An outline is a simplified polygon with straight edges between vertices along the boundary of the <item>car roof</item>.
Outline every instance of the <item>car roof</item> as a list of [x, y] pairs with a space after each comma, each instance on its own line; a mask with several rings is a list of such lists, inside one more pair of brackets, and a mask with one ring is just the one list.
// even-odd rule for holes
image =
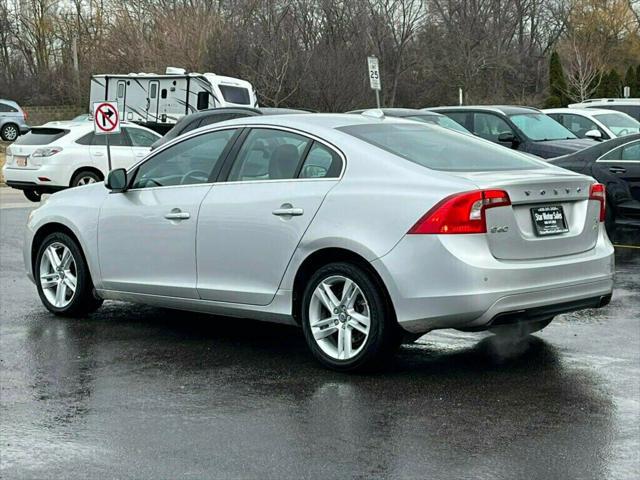
[[[378, 110], [383, 112], [385, 116], [396, 117], [400, 117], [398, 118], [413, 116], [441, 116], [441, 114], [432, 111], [426, 110], [406, 108], [382, 108]], [[364, 112], [378, 109], [359, 109], [357, 110], [349, 111], [348, 114], [361, 114]]]
[[501, 105], [479, 105], [471, 106], [465, 105], [463, 106], [455, 106], [433, 107], [428, 108], [427, 110], [436, 112], [445, 111], [449, 112], [458, 111], [488, 111], [508, 115], [540, 112], [538, 108], [523, 106]]
[[595, 115], [606, 114], [618, 114], [627, 115], [623, 112], [620, 112], [615, 110], [599, 108], [552, 108], [550, 109], [543, 109], [542, 112], [545, 113], [565, 113], [577, 115], [581, 115], [587, 117], [591, 117]]
[[0, 102], [10, 105], [15, 107], [20, 108], [18, 103], [12, 100], [4, 99], [0, 98]]
[[547, 161], [553, 164], [556, 160], [560, 162], [564, 159], [568, 158], [590, 160], [596, 159], [613, 149], [630, 142], [640, 140], [640, 134], [634, 134], [615, 138], [602, 142], [598, 142], [591, 146], [586, 148], [569, 154], [554, 158], [548, 159]]
[[596, 99], [589, 99], [582, 102], [570, 104], [569, 107], [572, 108], [585, 106], [597, 104], [622, 104], [626, 105], [630, 104], [635, 105], [640, 104], [640, 98], [600, 98]]

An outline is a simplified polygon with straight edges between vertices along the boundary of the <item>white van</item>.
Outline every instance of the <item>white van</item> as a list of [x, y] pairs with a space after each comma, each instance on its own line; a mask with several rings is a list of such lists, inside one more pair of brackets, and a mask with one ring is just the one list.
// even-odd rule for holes
[[205, 109], [223, 107], [258, 107], [257, 98], [252, 84], [245, 80], [208, 73], [186, 73], [184, 69], [168, 67], [164, 75], [147, 73], [111, 74], [94, 75], [91, 80], [90, 99], [90, 112], [95, 102], [104, 101], [117, 101], [122, 120], [136, 123], [160, 130], [170, 128], [183, 116]]

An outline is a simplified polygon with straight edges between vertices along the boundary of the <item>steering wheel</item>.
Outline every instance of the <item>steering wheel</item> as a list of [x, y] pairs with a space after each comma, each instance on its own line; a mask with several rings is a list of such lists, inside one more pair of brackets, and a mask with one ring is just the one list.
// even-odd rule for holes
[[[198, 180], [202, 177], [206, 180], [208, 180], [209, 174], [206, 172], [199, 170], [191, 170], [183, 175], [180, 181], [180, 185], [184, 185], [190, 178]], [[200, 174], [197, 176], [195, 175]]]
[[618, 136], [623, 136], [631, 134], [630, 130], [628, 129], [623, 129], [618, 132]]

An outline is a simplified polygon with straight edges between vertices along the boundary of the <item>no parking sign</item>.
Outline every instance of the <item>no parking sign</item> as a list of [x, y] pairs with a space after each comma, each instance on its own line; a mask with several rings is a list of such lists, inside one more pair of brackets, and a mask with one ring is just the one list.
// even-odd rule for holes
[[120, 118], [118, 110], [117, 102], [96, 102], [93, 109], [94, 127], [94, 133], [101, 135], [115, 134], [120, 133]]

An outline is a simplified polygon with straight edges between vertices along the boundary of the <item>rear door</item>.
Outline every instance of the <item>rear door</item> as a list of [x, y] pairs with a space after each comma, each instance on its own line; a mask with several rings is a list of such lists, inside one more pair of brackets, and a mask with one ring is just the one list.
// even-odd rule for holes
[[[110, 152], [112, 169], [121, 168], [127, 168], [133, 165], [134, 161], [134, 155], [129, 138], [123, 130], [117, 134], [113, 134], [109, 135]], [[106, 142], [106, 135], [95, 135], [93, 132], [81, 138], [77, 143], [90, 145], [89, 152], [94, 165], [105, 173], [109, 171], [108, 166], [108, 160]]]
[[201, 298], [214, 301], [261, 305], [268, 305], [275, 296], [287, 266], [297, 246], [329, 190], [337, 183], [342, 170], [343, 160], [339, 153], [321, 141], [291, 131], [272, 128], [254, 128], [248, 132], [232, 163], [228, 165], [229, 174], [222, 174], [226, 181], [216, 183], [203, 201], [198, 222], [197, 247], [198, 291]]

